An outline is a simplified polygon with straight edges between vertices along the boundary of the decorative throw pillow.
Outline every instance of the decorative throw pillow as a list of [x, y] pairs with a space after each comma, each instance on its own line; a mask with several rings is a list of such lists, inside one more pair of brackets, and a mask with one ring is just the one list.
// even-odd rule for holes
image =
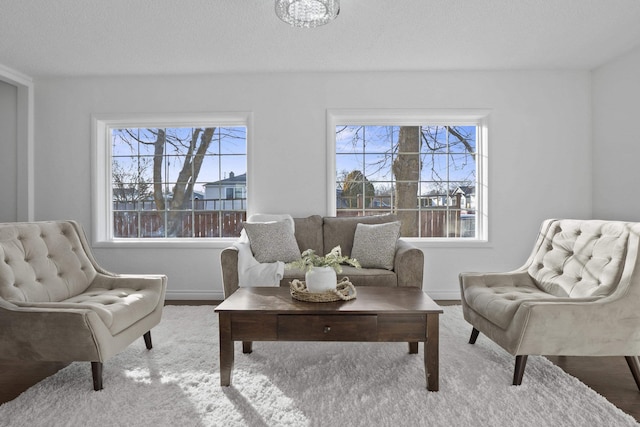
[[359, 223], [356, 228], [351, 257], [357, 259], [363, 268], [379, 268], [392, 270], [395, 257], [396, 246], [400, 233], [400, 220], [382, 224], [365, 224]]
[[267, 263], [281, 261], [286, 263], [294, 261], [301, 258], [301, 254], [293, 231], [290, 225], [286, 222], [269, 222], [265, 223], [244, 223], [243, 226], [249, 240], [250, 246], [256, 260], [261, 263]]

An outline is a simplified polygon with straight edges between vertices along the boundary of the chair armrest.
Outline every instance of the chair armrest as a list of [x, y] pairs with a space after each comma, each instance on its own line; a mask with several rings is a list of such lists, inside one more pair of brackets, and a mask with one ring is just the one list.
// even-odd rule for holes
[[226, 298], [236, 291], [239, 287], [238, 264], [238, 249], [234, 246], [223, 249], [220, 256], [222, 276], [224, 297]]
[[516, 315], [513, 322], [526, 322], [527, 327], [522, 336], [518, 354], [553, 354], [597, 356], [630, 355], [640, 354], [640, 314], [634, 304], [630, 304], [628, 299], [606, 297], [594, 301], [590, 298], [584, 298], [577, 301], [533, 301], [523, 302], [521, 308]]
[[88, 309], [51, 308], [20, 307], [0, 299], [0, 322], [3, 326], [0, 330], [0, 347], [2, 351], [0, 358], [39, 361], [71, 361], [75, 360], [98, 361], [104, 361], [99, 348], [93, 337], [92, 330], [100, 328], [102, 323], [95, 311]]
[[423, 284], [424, 262], [424, 253], [418, 248], [405, 240], [399, 239], [397, 244], [394, 262], [394, 271], [397, 276], [398, 287], [415, 287], [422, 288]]
[[473, 272], [464, 272], [459, 274], [459, 280], [462, 292], [463, 290], [474, 286], [491, 287], [497, 286], [502, 287], [506, 286], [515, 287], [521, 286], [536, 287], [532, 279], [526, 270], [514, 270], [516, 271], [494, 273], [496, 272], [483, 273]]
[[158, 274], [102, 274], [98, 273], [89, 287], [87, 291], [94, 289], [106, 289], [108, 290], [120, 287], [124, 287], [139, 290], [149, 290], [158, 291], [163, 300], [165, 294], [168, 280], [166, 275]]

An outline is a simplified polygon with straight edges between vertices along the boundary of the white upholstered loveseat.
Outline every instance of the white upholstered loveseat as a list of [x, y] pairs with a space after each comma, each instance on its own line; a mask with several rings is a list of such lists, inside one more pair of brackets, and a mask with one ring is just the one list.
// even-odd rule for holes
[[640, 366], [637, 356], [640, 352], [640, 223], [592, 220], [550, 219], [543, 223], [531, 255], [523, 266], [513, 271], [502, 273], [461, 273], [460, 280], [464, 318], [473, 326], [470, 343], [474, 343], [481, 332], [516, 357], [513, 385], [521, 383], [528, 355], [603, 356], [625, 356], [637, 385], [640, 389]]
[[82, 228], [75, 221], [51, 221], [53, 222], [0, 223], [0, 358], [39, 361], [91, 361], [94, 390], [102, 389], [102, 363], [143, 335], [148, 349], [152, 347], [150, 331], [161, 319], [167, 282], [165, 275], [120, 275], [108, 272], [99, 266], [93, 256]]

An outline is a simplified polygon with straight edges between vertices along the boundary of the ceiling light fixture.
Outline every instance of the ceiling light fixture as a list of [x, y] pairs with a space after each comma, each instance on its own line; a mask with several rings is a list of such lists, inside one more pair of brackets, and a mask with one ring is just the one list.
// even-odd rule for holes
[[283, 21], [295, 27], [311, 28], [326, 24], [338, 16], [340, 9], [339, 0], [275, 0], [275, 7], [276, 15]]

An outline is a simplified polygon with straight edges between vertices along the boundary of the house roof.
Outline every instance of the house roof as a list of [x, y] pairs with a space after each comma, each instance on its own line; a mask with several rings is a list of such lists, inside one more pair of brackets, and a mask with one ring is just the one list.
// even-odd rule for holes
[[215, 186], [235, 184], [246, 184], [246, 173], [244, 174], [239, 175], [235, 175], [231, 172], [229, 177], [222, 180], [217, 181], [204, 184], [206, 188], [206, 186]]
[[485, 0], [463, 1], [439, 0], [342, 0], [339, 18], [324, 26], [312, 29], [292, 28], [280, 21], [274, 13], [274, 0], [215, 1], [209, 0], [121, 0], [99, 1], [69, 0], [46, 1], [3, 0], [0, 9], [0, 64], [31, 76], [137, 75], [313, 71], [381, 71], [547, 69], [593, 69], [640, 45], [640, 0]]

